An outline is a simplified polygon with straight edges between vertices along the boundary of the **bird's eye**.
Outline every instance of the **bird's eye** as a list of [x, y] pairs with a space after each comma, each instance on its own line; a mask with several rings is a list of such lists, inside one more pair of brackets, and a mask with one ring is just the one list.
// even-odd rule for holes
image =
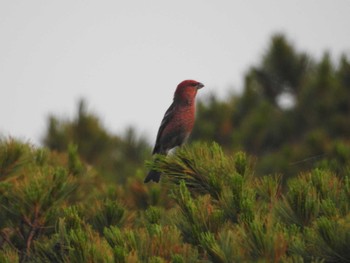
[[198, 83], [192, 83], [192, 84], [190, 85], [194, 87], [198, 85]]

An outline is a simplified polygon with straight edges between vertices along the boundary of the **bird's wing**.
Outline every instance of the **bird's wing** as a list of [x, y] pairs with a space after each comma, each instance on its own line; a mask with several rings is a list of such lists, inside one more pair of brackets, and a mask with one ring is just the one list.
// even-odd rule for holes
[[152, 154], [159, 153], [161, 153], [160, 140], [163, 132], [165, 128], [172, 119], [173, 119], [175, 106], [174, 101], [167, 110], [164, 116], [158, 131], [156, 141]]

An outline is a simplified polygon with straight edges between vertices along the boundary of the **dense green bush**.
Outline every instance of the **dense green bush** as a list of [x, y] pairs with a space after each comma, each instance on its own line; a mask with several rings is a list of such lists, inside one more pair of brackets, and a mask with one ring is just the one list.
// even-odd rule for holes
[[109, 181], [81, 161], [74, 146], [67, 154], [59, 154], [12, 140], [5, 140], [0, 143], [0, 158], [1, 170], [0, 181], [1, 203], [0, 238], [0, 262], [233, 262], [237, 261], [296, 262], [348, 262], [350, 258], [348, 247], [350, 240], [350, 181], [348, 176], [340, 176], [329, 170], [319, 168], [290, 179], [283, 188], [280, 176], [255, 176], [253, 160], [242, 152], [226, 155], [218, 144], [196, 144], [185, 146], [169, 157], [159, 156], [156, 162], [146, 165], [163, 172], [160, 185], [142, 185], [142, 177], [138, 175], [131, 177], [123, 190], [116, 185], [111, 187]]

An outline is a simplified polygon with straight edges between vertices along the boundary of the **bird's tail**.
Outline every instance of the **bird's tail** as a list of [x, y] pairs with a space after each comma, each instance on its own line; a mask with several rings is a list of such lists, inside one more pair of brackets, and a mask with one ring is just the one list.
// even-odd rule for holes
[[160, 178], [161, 172], [153, 170], [150, 170], [150, 171], [144, 181], [144, 183], [148, 183], [149, 181], [153, 181], [157, 183], [159, 182]]

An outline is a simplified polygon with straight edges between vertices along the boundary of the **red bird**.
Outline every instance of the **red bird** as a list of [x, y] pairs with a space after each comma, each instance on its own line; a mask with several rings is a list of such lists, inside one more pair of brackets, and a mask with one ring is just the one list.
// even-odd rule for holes
[[[167, 155], [171, 149], [177, 146], [181, 146], [188, 138], [193, 128], [195, 119], [195, 98], [198, 90], [205, 86], [198, 81], [192, 80], [185, 80], [178, 85], [174, 95], [173, 102], [166, 112], [161, 123], [157, 136], [155, 145], [152, 154], [162, 154]], [[148, 174], [144, 181], [146, 183], [150, 181], [159, 182], [161, 173], [152, 169]]]

